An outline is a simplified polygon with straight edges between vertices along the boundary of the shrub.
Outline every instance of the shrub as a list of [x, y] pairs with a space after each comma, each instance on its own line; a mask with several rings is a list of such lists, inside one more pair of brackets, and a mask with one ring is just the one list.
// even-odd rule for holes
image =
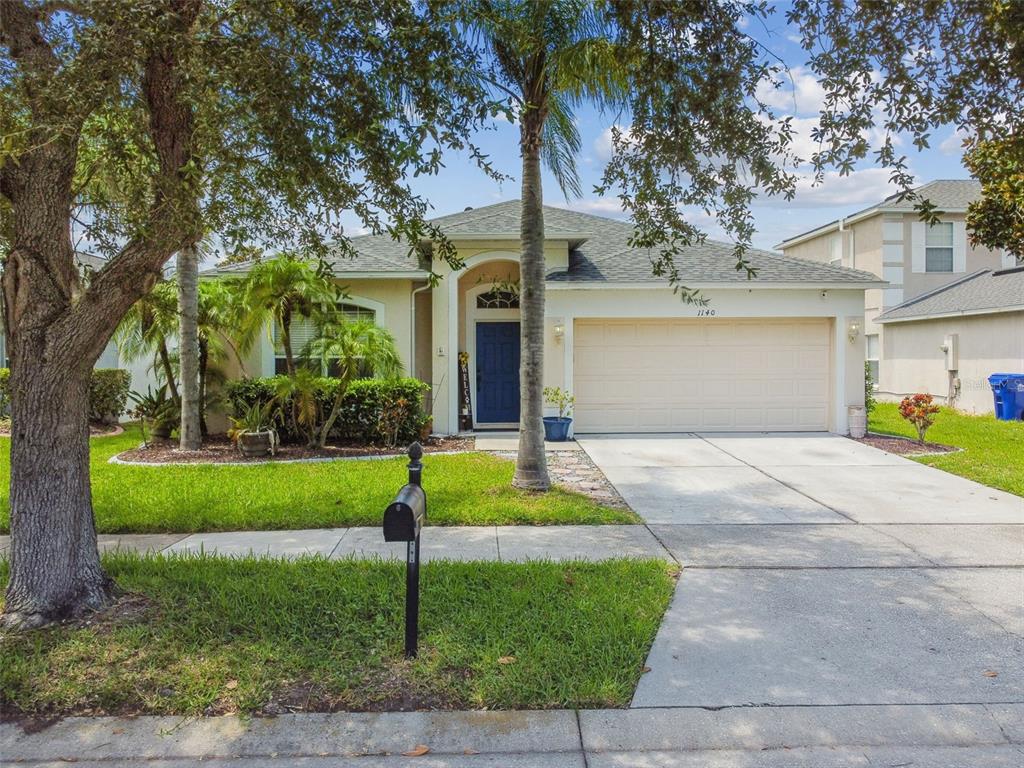
[[866, 361], [864, 365], [864, 399], [865, 413], [869, 418], [877, 403], [875, 392], [875, 382], [872, 375], [870, 362]]
[[940, 412], [940, 407], [933, 403], [932, 395], [919, 393], [903, 398], [899, 407], [899, 414], [917, 429], [919, 442], [924, 445], [926, 432], [934, 422], [934, 416]]
[[[128, 397], [131, 376], [128, 371], [121, 369], [94, 369], [90, 379], [89, 402], [89, 421], [114, 424], [124, 412]], [[10, 402], [10, 370], [4, 367], [0, 372], [0, 416], [8, 414]]]
[[[337, 421], [331, 432], [331, 438], [367, 444], [407, 443], [417, 439], [428, 418], [423, 409], [423, 397], [430, 387], [423, 382], [412, 378], [394, 379], [356, 379], [349, 384]], [[305, 435], [298, 434], [285, 415], [294, 411], [288, 399], [277, 400], [276, 393], [282, 389], [281, 382], [284, 376], [234, 380], [226, 385], [226, 396], [235, 413], [240, 413], [253, 404], [265, 404], [277, 401], [279, 431], [282, 441], [293, 442], [303, 440]], [[319, 377], [316, 381], [317, 397], [322, 414], [329, 411], [338, 383], [336, 379]]]
[[130, 372], [122, 369], [94, 369], [91, 376], [89, 395], [90, 421], [108, 423], [116, 423], [125, 409], [131, 380]]

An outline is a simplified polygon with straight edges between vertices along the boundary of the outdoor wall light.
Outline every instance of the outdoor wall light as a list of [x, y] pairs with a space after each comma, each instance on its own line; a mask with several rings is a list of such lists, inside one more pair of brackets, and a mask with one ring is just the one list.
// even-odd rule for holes
[[857, 320], [850, 320], [848, 323], [848, 338], [851, 343], [855, 343], [860, 334], [861, 328], [860, 322]]
[[565, 331], [565, 327], [563, 323], [556, 323], [554, 326], [554, 333], [556, 340], [561, 340], [564, 336]]

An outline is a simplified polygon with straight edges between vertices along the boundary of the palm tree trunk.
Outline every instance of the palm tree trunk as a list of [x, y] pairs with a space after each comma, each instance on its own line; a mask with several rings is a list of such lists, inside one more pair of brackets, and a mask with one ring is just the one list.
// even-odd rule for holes
[[209, 433], [206, 417], [207, 387], [207, 372], [209, 360], [209, 354], [208, 343], [204, 341], [201, 335], [199, 341], [199, 417], [200, 431], [203, 438], [207, 437]]
[[178, 401], [180, 398], [173, 366], [171, 362], [169, 351], [167, 347], [166, 340], [161, 338], [158, 349], [158, 354], [161, 366], [164, 372], [168, 389], [173, 399]]
[[545, 288], [544, 232], [542, 185], [540, 166], [540, 140], [543, 117], [536, 109], [528, 109], [521, 115], [522, 187], [520, 278], [521, 365], [520, 370], [520, 391], [521, 395], [519, 443], [513, 486], [531, 490], [546, 490], [551, 486], [546, 465], [543, 424], [543, 375]]
[[199, 300], [198, 289], [198, 253], [196, 247], [188, 247], [179, 252], [177, 258], [179, 329], [179, 359], [181, 394], [181, 420], [179, 432], [179, 449], [193, 451], [201, 448], [199, 356], [198, 319]]
[[284, 349], [286, 362], [286, 372], [288, 376], [295, 376], [295, 370], [294, 359], [291, 345], [290, 328], [291, 312], [286, 308], [282, 310], [281, 323], [281, 333], [282, 345]]

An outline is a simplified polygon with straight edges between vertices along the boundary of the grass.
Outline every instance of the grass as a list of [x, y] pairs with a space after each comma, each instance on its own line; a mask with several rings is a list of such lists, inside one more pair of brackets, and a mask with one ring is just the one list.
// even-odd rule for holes
[[[127, 466], [107, 463], [111, 456], [137, 446], [141, 439], [137, 428], [129, 428], [122, 436], [93, 439], [91, 462], [92, 494], [99, 533], [139, 533], [322, 528], [380, 524], [384, 509], [407, 478], [406, 459], [230, 466]], [[638, 522], [634, 513], [603, 506], [584, 495], [556, 488], [545, 494], [522, 492], [510, 487], [515, 464], [508, 460], [484, 453], [424, 456], [424, 482], [429, 504], [429, 525], [562, 524], [609, 524]], [[9, 438], [0, 440], [0, 531], [9, 531]]]
[[[916, 456], [914, 460], [976, 481], [993, 488], [1024, 496], [1024, 422], [997, 421], [992, 415], [974, 417], [944, 407], [927, 433], [926, 441], [963, 448], [962, 452]], [[892, 403], [879, 403], [872, 412], [869, 422], [869, 429], [874, 432], [916, 438], [915, 428], [899, 416], [897, 405]]]
[[[254, 713], [275, 705], [320, 711], [365, 709], [621, 707], [629, 702], [673, 588], [673, 572], [664, 561], [620, 560], [597, 563], [427, 563], [422, 570], [420, 657], [410, 662], [402, 657], [404, 566], [381, 561], [222, 559], [211, 557], [144, 557], [120, 554], [105, 558], [106, 568], [122, 587], [146, 598], [149, 606], [135, 614], [9, 636], [0, 640], [0, 706], [9, 715]], [[0, 564], [0, 584], [7, 582], [6, 564]]]

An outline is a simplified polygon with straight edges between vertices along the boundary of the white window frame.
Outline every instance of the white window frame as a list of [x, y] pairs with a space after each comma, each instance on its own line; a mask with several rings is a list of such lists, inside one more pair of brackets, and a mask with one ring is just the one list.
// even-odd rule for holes
[[[925, 231], [925, 273], [950, 274], [954, 273], [956, 268], [955, 249], [955, 228], [953, 222], [944, 222], [940, 221], [927, 227]], [[932, 268], [932, 257], [945, 259], [948, 252], [949, 269], [942, 269]], [[942, 242], [934, 242], [941, 228], [942, 233], [948, 233], [948, 238], [942, 237]], [[948, 240], [948, 244], [944, 241]]]
[[880, 334], [865, 334], [865, 361], [870, 365], [872, 372], [873, 389], [877, 391], [879, 387], [880, 357]]

